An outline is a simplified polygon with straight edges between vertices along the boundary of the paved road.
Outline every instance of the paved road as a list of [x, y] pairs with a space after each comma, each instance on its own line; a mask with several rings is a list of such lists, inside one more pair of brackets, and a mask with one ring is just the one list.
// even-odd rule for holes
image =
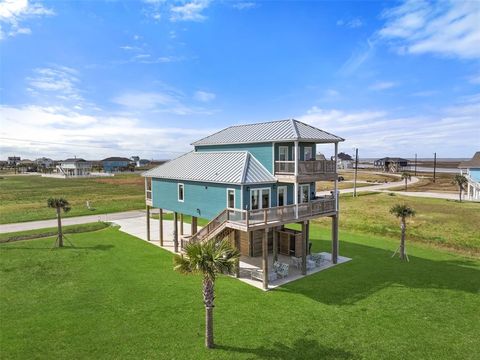
[[[404, 180], [399, 180], [401, 181], [383, 183], [370, 186], [358, 187], [356, 192], [377, 191], [384, 190], [393, 188], [406, 185]], [[352, 188], [348, 188], [346, 189], [341, 189], [338, 191], [342, 194], [353, 193], [354, 189]], [[419, 178], [412, 176], [410, 181], [408, 181], [408, 185], [414, 184], [421, 180]], [[317, 192], [317, 196], [329, 195], [331, 191], [320, 191], [322, 192]]]
[[[90, 215], [66, 218], [62, 218], [62, 225], [72, 225], [88, 223], [100, 221], [113, 221], [119, 219], [127, 219], [145, 216], [145, 212], [142, 210], [136, 210], [132, 211], [104, 214]], [[57, 219], [47, 220], [7, 224], [0, 225], [0, 233], [4, 233], [22, 231], [45, 228], [57, 227]]]

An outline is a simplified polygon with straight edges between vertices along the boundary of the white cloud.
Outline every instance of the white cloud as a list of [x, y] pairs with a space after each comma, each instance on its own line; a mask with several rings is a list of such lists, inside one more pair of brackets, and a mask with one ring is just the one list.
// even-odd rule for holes
[[0, 22], [3, 24], [0, 28], [0, 39], [2, 39], [15, 36], [19, 34], [31, 34], [31, 29], [27, 27], [21, 26], [21, 23], [30, 18], [46, 16], [51, 16], [55, 14], [53, 10], [46, 8], [38, 2], [30, 2], [27, 0], [3, 0], [0, 4]]
[[202, 91], [196, 91], [194, 95], [194, 99], [201, 102], [208, 102], [214, 100], [216, 97], [217, 96], [213, 93]]
[[254, 8], [258, 5], [254, 2], [242, 1], [244, 2], [240, 2], [233, 4], [233, 8], [240, 10], [245, 10]]
[[52, 95], [58, 99], [77, 102], [80, 103], [84, 101], [80, 90], [76, 87], [79, 84], [78, 73], [75, 69], [69, 67], [56, 65], [51, 67], [35, 69], [32, 77], [27, 78], [30, 92], [37, 97], [42, 97], [51, 98]]
[[408, 0], [399, 6], [388, 10], [383, 13], [386, 23], [384, 27], [377, 34], [382, 38], [390, 40], [400, 53], [409, 53], [413, 54], [432, 53], [445, 56], [469, 59], [480, 59], [480, 3], [476, 1], [445, 1], [432, 3], [424, 1]]
[[369, 89], [377, 91], [386, 90], [394, 87], [398, 85], [397, 84], [393, 82], [384, 81], [382, 82], [377, 82], [369, 86]]
[[153, 127], [145, 124], [137, 117], [117, 116], [113, 114], [96, 116], [61, 107], [25, 106], [21, 107], [11, 106], [0, 106], [0, 116], [2, 123], [0, 130], [1, 143], [0, 148], [1, 157], [5, 157], [14, 153], [24, 157], [36, 158], [42, 156], [47, 156], [60, 159], [75, 155], [89, 159], [100, 159], [108, 156], [117, 155], [127, 156], [138, 155], [148, 158], [161, 159], [175, 157], [180, 153], [190, 151], [190, 143], [209, 134], [211, 129], [190, 129], [180, 125], [173, 127], [160, 122]]
[[345, 26], [345, 27], [353, 29], [361, 27], [364, 25], [363, 21], [359, 18], [352, 18], [354, 19], [346, 20], [341, 19], [336, 22], [337, 26]]
[[216, 112], [216, 110], [207, 109], [202, 107], [191, 106], [185, 103], [184, 96], [180, 93], [173, 91], [165, 91], [161, 92], [128, 92], [120, 95], [112, 99], [113, 102], [124, 107], [129, 110], [134, 111], [145, 111], [163, 113], [167, 113], [177, 115], [184, 115], [203, 114], [208, 115]]
[[180, 5], [170, 7], [170, 21], [195, 21], [200, 22], [205, 20], [206, 16], [201, 13], [209, 6], [210, 2], [209, 0], [192, 0], [194, 1], [189, 1]]
[[426, 115], [417, 116], [398, 116], [395, 111], [373, 110], [349, 111], [337, 109], [323, 109], [314, 106], [297, 119], [345, 138], [347, 142], [340, 144], [341, 148], [348, 150], [354, 147], [358, 147], [363, 157], [371, 157], [383, 155], [398, 156], [408, 156], [416, 152], [428, 155], [434, 152], [442, 153], [444, 157], [456, 157], [468, 156], [474, 151], [480, 137], [480, 129], [478, 125], [478, 115], [480, 111], [480, 96], [479, 94], [459, 99], [456, 105], [441, 109]]

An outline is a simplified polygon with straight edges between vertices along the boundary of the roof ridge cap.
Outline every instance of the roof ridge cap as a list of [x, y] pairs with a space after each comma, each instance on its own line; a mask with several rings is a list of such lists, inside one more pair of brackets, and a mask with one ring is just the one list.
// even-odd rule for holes
[[239, 183], [244, 184], [246, 179], [247, 171], [249, 164], [250, 158], [250, 154], [247, 150], [245, 153], [246, 153], [243, 170], [242, 176]]
[[290, 121], [296, 135], [297, 141], [300, 137], [299, 132], [297, 127], [296, 125], [296, 121], [298, 120], [296, 120], [292, 118], [291, 117]]

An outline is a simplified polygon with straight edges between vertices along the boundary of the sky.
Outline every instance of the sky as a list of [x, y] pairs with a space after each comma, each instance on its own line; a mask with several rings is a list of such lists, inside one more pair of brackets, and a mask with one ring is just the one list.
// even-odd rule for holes
[[[360, 158], [389, 156], [418, 157], [470, 157], [480, 149], [480, 2], [476, 1], [353, 1], [160, 1], [50, 1], [0, 0], [0, 158], [14, 155], [32, 159], [43, 156], [60, 159], [74, 156], [98, 160], [110, 156], [138, 156], [149, 159], [169, 159], [192, 149], [190, 143], [225, 127], [238, 124], [294, 118], [345, 138], [339, 149], [350, 154], [358, 146]], [[328, 156], [334, 150], [331, 145], [320, 149]]]

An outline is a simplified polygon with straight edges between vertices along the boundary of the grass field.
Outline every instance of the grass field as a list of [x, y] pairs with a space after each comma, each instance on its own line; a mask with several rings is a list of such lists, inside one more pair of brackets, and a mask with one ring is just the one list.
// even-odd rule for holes
[[[9, 242], [22, 240], [35, 239], [45, 237], [57, 236], [58, 232], [58, 228], [56, 226], [51, 228], [45, 228], [23, 231], [8, 233], [0, 233], [0, 243], [5, 242]], [[92, 223], [80, 224], [74, 225], [62, 226], [62, 231], [64, 235], [72, 234], [76, 233], [89, 232], [100, 230], [110, 226], [110, 224], [105, 222], [94, 222]]]
[[[418, 177], [420, 181], [414, 184], [408, 186], [407, 191], [422, 192], [430, 192], [453, 193], [458, 193], [458, 187], [452, 183], [455, 174], [439, 173], [436, 174], [436, 180], [434, 184], [433, 179], [433, 173], [418, 173]], [[391, 190], [404, 191], [404, 186]]]
[[[0, 307], [3, 330], [0, 334], [0, 345], [3, 359], [49, 358], [56, 359], [323, 359], [476, 359], [480, 350], [480, 261], [413, 245], [409, 247], [410, 263], [403, 263], [390, 257], [398, 242], [376, 236], [364, 236], [341, 232], [341, 254], [354, 258], [351, 262], [329, 269], [269, 292], [264, 292], [232, 278], [222, 277], [218, 279], [215, 315], [216, 349], [206, 350], [203, 345], [204, 311], [201, 296], [201, 278], [197, 276], [186, 277], [172, 271], [172, 254], [114, 229], [110, 228], [96, 232], [70, 235], [75, 247], [51, 251], [51, 239], [24, 241], [0, 245]], [[329, 232], [312, 226], [313, 250], [330, 250]]]
[[[350, 195], [341, 196], [340, 203], [340, 229], [352, 232], [392, 237], [396, 238], [400, 236], [399, 220], [389, 213], [391, 206], [397, 203], [404, 203], [409, 205], [417, 211], [417, 215], [408, 221], [407, 236], [409, 240], [437, 245], [478, 254], [480, 253], [480, 204], [468, 202], [459, 202], [440, 199], [421, 198], [398, 196], [391, 196], [386, 193], [359, 193], [358, 197], [354, 198]], [[321, 219], [319, 223], [328, 224], [331, 219]]]
[[[72, 204], [72, 210], [63, 216], [69, 216], [88, 215], [131, 210], [145, 207], [144, 192], [144, 180], [140, 175], [129, 174], [106, 178], [57, 179], [37, 176], [6, 176], [0, 179], [0, 223], [8, 223], [55, 218], [55, 211], [46, 207], [48, 197], [64, 197]], [[86, 205], [87, 199], [95, 210], [89, 210]]]

